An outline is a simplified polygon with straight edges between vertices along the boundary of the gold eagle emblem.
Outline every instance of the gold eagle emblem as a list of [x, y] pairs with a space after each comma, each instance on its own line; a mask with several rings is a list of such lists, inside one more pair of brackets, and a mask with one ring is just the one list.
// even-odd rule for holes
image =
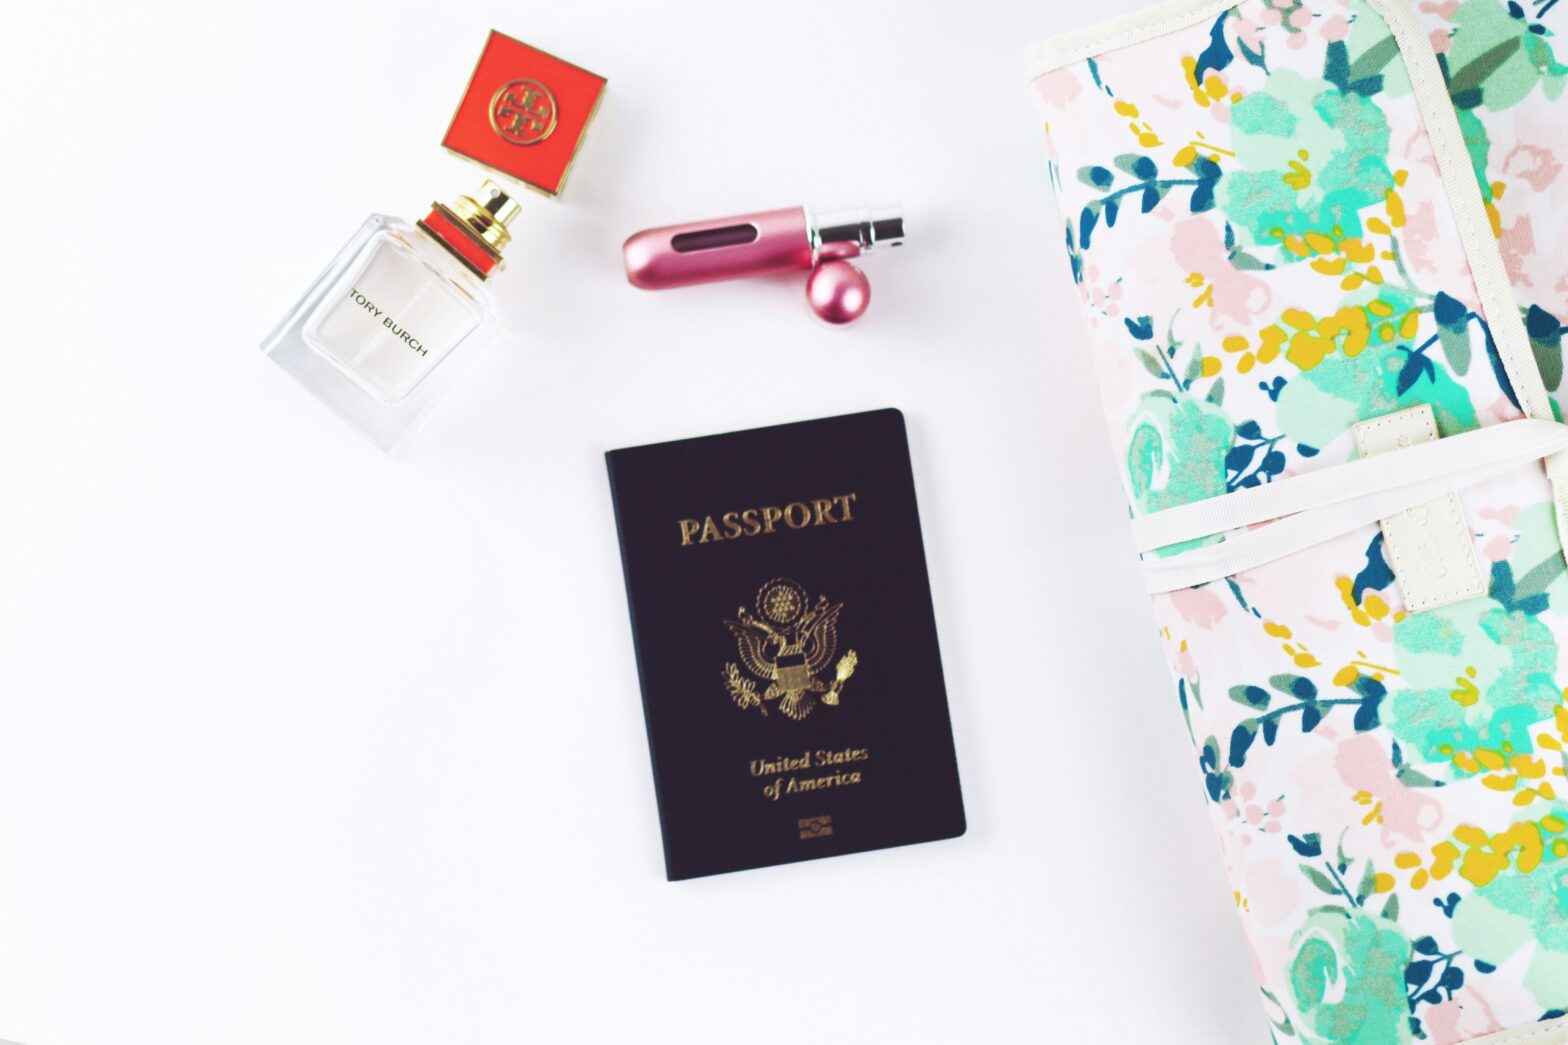
[[[735, 662], [725, 664], [724, 677], [730, 697], [742, 711], [755, 708], [766, 717], [769, 704], [776, 702], [781, 713], [794, 720], [804, 719], [818, 703], [837, 706], [844, 686], [859, 662], [854, 649], [839, 658], [831, 685], [818, 677], [832, 663], [838, 648], [837, 625], [844, 604], [831, 602], [822, 594], [812, 603], [803, 587], [789, 578], [776, 578], [765, 583], [757, 593], [754, 613], [740, 607], [734, 619], [723, 622], [736, 639], [738, 660], [749, 676]], [[766, 690], [758, 693], [758, 681], [767, 682]]]

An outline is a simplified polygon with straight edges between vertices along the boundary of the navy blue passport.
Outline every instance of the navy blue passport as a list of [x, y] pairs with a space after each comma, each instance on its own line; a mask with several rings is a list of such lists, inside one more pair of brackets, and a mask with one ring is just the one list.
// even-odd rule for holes
[[669, 880], [674, 880], [961, 836], [965, 821], [904, 422], [901, 412], [885, 410], [612, 451], [606, 455], [617, 520]]

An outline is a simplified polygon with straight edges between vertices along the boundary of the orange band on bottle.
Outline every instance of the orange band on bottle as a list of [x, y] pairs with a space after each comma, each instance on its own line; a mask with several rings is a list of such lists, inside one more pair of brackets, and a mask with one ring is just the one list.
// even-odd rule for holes
[[480, 275], [488, 276], [496, 267], [500, 259], [487, 247], [478, 241], [459, 223], [454, 221], [440, 209], [433, 209], [419, 225], [437, 238]]

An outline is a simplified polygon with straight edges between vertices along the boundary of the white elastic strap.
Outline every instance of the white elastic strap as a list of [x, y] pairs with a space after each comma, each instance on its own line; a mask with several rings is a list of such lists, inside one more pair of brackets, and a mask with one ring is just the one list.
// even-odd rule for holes
[[1317, 508], [1468, 472], [1493, 463], [1507, 469], [1568, 449], [1568, 426], [1552, 422], [1527, 419], [1478, 429], [1431, 442], [1414, 445], [1153, 513], [1133, 520], [1135, 542], [1140, 553]]
[[[1144, 566], [1147, 588], [1151, 593], [1167, 592], [1205, 583], [1245, 571], [1317, 545], [1433, 499], [1519, 467], [1527, 462], [1568, 446], [1568, 425], [1535, 421], [1517, 421], [1494, 429], [1530, 427], [1533, 446], [1529, 451], [1497, 457], [1487, 451], [1497, 440], [1483, 441], [1468, 438], [1476, 432], [1380, 454], [1303, 476], [1293, 477], [1248, 492], [1264, 491], [1263, 497], [1249, 497], [1255, 515], [1279, 520], [1228, 538], [1223, 542], [1163, 558], [1145, 558]], [[1276, 498], [1267, 491], [1290, 488], [1298, 480], [1347, 473], [1362, 463], [1379, 467], [1357, 471], [1359, 484], [1384, 479], [1392, 486], [1347, 498], [1333, 493], [1333, 485], [1319, 482], [1301, 488], [1327, 493], [1325, 502], [1279, 519], [1268, 502]], [[1400, 472], [1400, 464], [1425, 447], [1449, 448], [1446, 467], [1412, 482]], [[1224, 495], [1213, 499], [1215, 510], [1222, 510], [1218, 503], [1238, 496]], [[1300, 498], [1291, 490], [1278, 499], [1296, 501]], [[1144, 518], [1153, 521], [1164, 512]]]

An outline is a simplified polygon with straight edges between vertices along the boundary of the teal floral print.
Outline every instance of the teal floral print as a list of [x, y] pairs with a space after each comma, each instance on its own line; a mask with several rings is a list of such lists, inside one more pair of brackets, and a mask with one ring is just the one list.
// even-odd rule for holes
[[[1558, 539], [1550, 486], [1536, 464], [1466, 487], [1461, 506], [1488, 581], [1486, 596], [1411, 613], [1376, 523], [1226, 579], [1153, 597], [1160, 631], [1195, 754], [1195, 782], [1210, 810], [1275, 1042], [1458, 1045], [1500, 1030], [1568, 1018], [1568, 565]], [[1493, 326], [1516, 318], [1484, 314], [1405, 58], [1376, 0], [1248, 0], [1205, 20], [1047, 71], [1036, 78], [1071, 279], [1077, 288], [1127, 503], [1137, 517], [1351, 461], [1357, 422], [1427, 405], [1443, 437], [1523, 417], [1516, 381], [1498, 352]], [[1416, 13], [1441, 73], [1543, 383], [1559, 412], [1568, 404], [1561, 356], [1568, 315], [1568, 84], [1555, 31], [1564, 0], [1418, 0]]]
[[1568, 318], [1568, 280], [1562, 277], [1568, 261], [1568, 219], [1552, 197], [1561, 193], [1564, 164], [1568, 162], [1568, 142], [1561, 130], [1568, 71], [1547, 15], [1559, 16], [1558, 0], [1462, 0], [1433, 35], [1479, 186], [1507, 266], [1538, 366], [1558, 417], [1564, 414], [1562, 335]]
[[1386, 702], [1382, 719], [1397, 739], [1431, 763], [1450, 762], [1455, 776], [1472, 776], [1485, 770], [1470, 754], [1480, 750], [1524, 754], [1534, 753], [1531, 728], [1550, 718], [1564, 697], [1555, 677], [1560, 651], [1551, 625], [1541, 619], [1555, 596], [1560, 604], [1568, 600], [1568, 585], [1550, 504], [1537, 504], [1521, 511], [1513, 522], [1518, 535], [1507, 559], [1493, 563], [1489, 596], [1410, 615], [1392, 625], [1394, 650], [1406, 687]]
[[[1363, 357], [1330, 356], [1280, 389], [1277, 404], [1279, 426], [1289, 438], [1313, 446], [1328, 446], [1349, 431], [1355, 422], [1424, 403], [1432, 407], [1439, 432], [1447, 436], [1477, 427], [1476, 409], [1465, 389], [1446, 368], [1429, 355], [1432, 345], [1369, 348]], [[1413, 366], [1422, 370], [1414, 379], [1408, 375]]]
[[1127, 470], [1135, 504], [1145, 513], [1225, 493], [1227, 488], [1226, 459], [1235, 436], [1235, 427], [1221, 407], [1191, 396], [1158, 391], [1144, 394], [1132, 419], [1132, 433], [1128, 448]]
[[1311, 915], [1295, 936], [1296, 951], [1289, 970], [1290, 990], [1300, 1016], [1299, 1027], [1303, 1041], [1363, 1045], [1398, 1045], [1412, 1041], [1406, 987], [1406, 971], [1412, 951], [1410, 942], [1395, 923], [1369, 914], [1331, 909]]
[[1568, 82], [1568, 68], [1557, 60], [1550, 40], [1543, 23], [1524, 17], [1522, 5], [1515, 8], [1490, 0], [1464, 0], [1453, 13], [1451, 45], [1444, 54], [1449, 74], [1449, 91], [1457, 109], [1470, 110], [1481, 107], [1497, 113], [1517, 105], [1539, 88], [1546, 100], [1558, 100]]
[[[1394, 735], [1429, 762], [1444, 762], [1457, 752], [1486, 748], [1531, 753], [1530, 728], [1548, 717], [1562, 698], [1554, 677], [1559, 652], [1551, 629], [1528, 611], [1502, 604], [1495, 586], [1492, 596], [1408, 616], [1394, 625], [1394, 642], [1400, 668], [1408, 686], [1385, 703], [1382, 718]], [[1473, 764], [1457, 767], [1461, 773], [1481, 768]]]
[[[1551, 862], [1529, 874], [1510, 870], [1478, 889], [1454, 915], [1455, 941], [1467, 951], [1495, 967], [1528, 952], [1523, 984], [1541, 1006], [1554, 1010], [1568, 1010], [1568, 860], [1547, 858]], [[1558, 807], [1557, 817], [1568, 817], [1568, 807]]]
[[1357, 93], [1343, 91], [1325, 80], [1282, 69], [1267, 78], [1262, 89], [1245, 96], [1231, 108], [1232, 138], [1238, 168], [1220, 181], [1218, 199], [1223, 212], [1239, 227], [1251, 232], [1251, 242], [1272, 245], [1285, 234], [1361, 235], [1360, 213], [1382, 201], [1395, 182], [1387, 164], [1391, 129], [1377, 104]]

